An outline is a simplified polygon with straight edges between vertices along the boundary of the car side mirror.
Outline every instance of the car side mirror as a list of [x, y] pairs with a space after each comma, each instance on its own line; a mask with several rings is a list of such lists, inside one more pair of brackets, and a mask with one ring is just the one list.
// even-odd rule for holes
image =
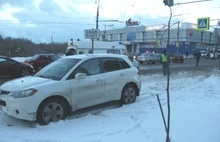
[[84, 73], [78, 73], [75, 75], [75, 79], [79, 80], [80, 79], [84, 79], [88, 76]]

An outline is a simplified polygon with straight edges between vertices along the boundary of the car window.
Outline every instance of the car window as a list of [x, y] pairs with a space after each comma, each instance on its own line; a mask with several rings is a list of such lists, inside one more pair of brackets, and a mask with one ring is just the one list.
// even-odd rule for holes
[[35, 55], [30, 59], [33, 60], [37, 60], [35, 59], [39, 58], [40, 55], [37, 54]]
[[99, 59], [92, 59], [88, 60], [79, 65], [71, 74], [68, 78], [69, 79], [73, 79], [77, 73], [84, 73], [88, 76], [97, 74], [101, 73], [101, 71]]
[[9, 59], [7, 60], [8, 64], [15, 64], [16, 62], [12, 60]]
[[56, 61], [58, 62], [53, 62], [41, 70], [36, 74], [34, 75], [36, 76], [45, 78], [49, 78], [55, 80], [59, 80], [61, 79], [81, 60], [79, 59], [72, 59], [60, 58], [60, 59]]
[[39, 56], [38, 60], [45, 60], [46, 57], [42, 55], [40, 56]]
[[122, 59], [118, 59], [118, 60], [120, 64], [123, 69], [130, 68], [130, 66], [126, 61]]
[[104, 58], [102, 59], [103, 67], [104, 72], [109, 72], [118, 70], [122, 69], [120, 67], [120, 65], [118, 61], [116, 58]]
[[107, 53], [118, 54], [120, 54], [120, 50], [107, 50]]
[[3, 58], [0, 58], [0, 64], [2, 65], [7, 64], [7, 60]]
[[51, 57], [48, 55], [44, 55], [46, 56], [42, 56], [42, 60], [51, 60]]

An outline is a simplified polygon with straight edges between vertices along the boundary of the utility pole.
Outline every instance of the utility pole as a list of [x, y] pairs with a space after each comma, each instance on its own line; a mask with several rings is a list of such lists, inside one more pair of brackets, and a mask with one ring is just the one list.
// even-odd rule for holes
[[177, 53], [179, 53], [180, 44], [179, 39], [179, 27], [180, 21], [178, 21], [178, 25], [177, 38], [177, 45], [176, 43], [177, 49]]
[[100, 0], [98, 0], [98, 3], [96, 0], [97, 5], [97, 9], [96, 20], [96, 29], [98, 29], [98, 26], [99, 22], [98, 24], [99, 20], [99, 9], [100, 5], [99, 4]]
[[8, 52], [8, 56], [11, 57], [11, 38], [9, 36], [9, 47]]
[[196, 1], [193, 1], [180, 3], [176, 3], [175, 5], [177, 5], [188, 4], [200, 2], [213, 1], [211, 0], [200, 0]]
[[54, 31], [51, 35], [51, 51], [53, 54], [53, 36], [55, 33]]

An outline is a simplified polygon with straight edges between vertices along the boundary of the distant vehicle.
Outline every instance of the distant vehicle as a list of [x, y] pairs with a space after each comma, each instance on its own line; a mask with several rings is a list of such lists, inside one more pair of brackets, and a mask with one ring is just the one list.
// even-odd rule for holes
[[48, 65], [33, 76], [25, 77], [8, 81], [0, 86], [0, 109], [9, 115], [19, 119], [22, 119], [32, 121], [37, 121], [40, 125], [45, 125], [51, 122], [55, 122], [66, 118], [71, 112], [84, 108], [113, 101], [118, 101], [122, 104], [130, 104], [134, 102], [139, 95], [141, 87], [141, 79], [138, 70], [126, 56], [111, 54], [94, 55], [90, 54], [81, 54], [83, 55], [67, 56], [59, 59]]
[[207, 58], [208, 52], [205, 50], [201, 50], [200, 53], [201, 57], [206, 58]]
[[[134, 59], [131, 53], [127, 50], [125, 46], [118, 42], [108, 42], [98, 41], [94, 41], [94, 48], [93, 52], [96, 53], [100, 53], [117, 54], [124, 55], [128, 56], [128, 57], [137, 68], [139, 68], [139, 64], [136, 59]], [[88, 54], [92, 53], [92, 42], [90, 41], [78, 41], [68, 43], [68, 48], [67, 46], [66, 53], [67, 53], [71, 50], [72, 50], [74, 55], [81, 54]]]
[[160, 62], [160, 60], [161, 54], [157, 53], [150, 53], [146, 54], [148, 53], [143, 53], [142, 55], [137, 57], [137, 61], [141, 63], [139, 64], [143, 64], [145, 62], [149, 64], [155, 64], [156, 62]]
[[0, 76], [3, 77], [7, 77], [12, 76], [16, 77], [27, 76], [33, 74], [35, 71], [33, 67], [34, 66], [32, 66], [28, 64], [19, 62], [15, 60], [5, 56], [0, 56]]
[[184, 55], [180, 53], [174, 53], [172, 56], [172, 62], [179, 62], [184, 63]]
[[33, 66], [36, 71], [37, 72], [50, 63], [56, 60], [57, 58], [58, 60], [58, 56], [54, 54], [37, 54], [32, 57], [33, 58], [27, 59], [25, 61], [25, 63], [27, 63]]
[[136, 59], [137, 61], [137, 57], [141, 55], [143, 53], [131, 53], [133, 57], [133, 59]]

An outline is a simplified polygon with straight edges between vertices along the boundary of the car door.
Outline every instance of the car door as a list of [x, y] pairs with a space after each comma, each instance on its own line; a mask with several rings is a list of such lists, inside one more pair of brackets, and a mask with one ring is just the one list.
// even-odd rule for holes
[[[120, 64], [120, 62], [122, 62], [126, 62], [121, 59], [121, 61], [120, 60], [119, 58], [103, 58], [102, 61], [102, 66], [104, 73], [105, 92], [105, 97], [106, 101], [117, 100], [119, 100], [121, 97], [121, 92], [123, 88], [126, 83], [127, 79], [126, 78], [128, 74], [126, 69], [123, 69]], [[128, 66], [129, 68], [129, 65]]]
[[0, 76], [9, 76], [14, 75], [18, 72], [18, 68], [20, 67], [17, 67], [17, 63], [14, 61], [10, 59], [2, 58], [0, 60]]
[[7, 73], [8, 70], [7, 65], [8, 64], [6, 59], [4, 58], [0, 58], [0, 76], [4, 76], [7, 75], [8, 71]]
[[70, 83], [72, 94], [71, 96], [72, 98], [73, 109], [77, 109], [95, 105], [104, 102], [103, 98], [104, 96], [104, 83], [103, 74], [101, 74], [101, 72], [99, 60], [98, 58], [94, 59], [91, 59], [86, 61], [81, 64], [74, 70], [70, 76], [74, 76], [73, 77], [78, 73], [85, 73], [86, 75], [86, 77], [82, 79], [76, 79], [74, 78], [70, 80]]

